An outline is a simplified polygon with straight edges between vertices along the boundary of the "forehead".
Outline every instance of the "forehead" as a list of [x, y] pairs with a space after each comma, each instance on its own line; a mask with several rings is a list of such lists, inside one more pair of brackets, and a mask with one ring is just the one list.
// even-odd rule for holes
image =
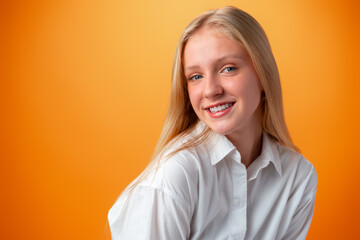
[[199, 64], [204, 64], [209, 61], [215, 61], [219, 59], [223, 58], [228, 55], [233, 55], [244, 56], [248, 54], [245, 49], [240, 42], [233, 39], [229, 35], [218, 29], [214, 27], [205, 26], [196, 31], [188, 40], [184, 48], [183, 54], [183, 58], [184, 68], [188, 65]]

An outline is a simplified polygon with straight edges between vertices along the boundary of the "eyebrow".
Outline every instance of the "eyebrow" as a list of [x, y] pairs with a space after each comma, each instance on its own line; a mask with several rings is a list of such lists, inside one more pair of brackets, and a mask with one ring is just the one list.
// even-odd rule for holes
[[[217, 59], [216, 60], [215, 62], [217, 63], [229, 58], [233, 58], [244, 59], [244, 57], [240, 55], [236, 54], [229, 54], [231, 55], [226, 55]], [[190, 70], [194, 69], [199, 68], [199, 65], [190, 65], [192, 66], [188, 66], [184, 68], [184, 73], [186, 70]]]

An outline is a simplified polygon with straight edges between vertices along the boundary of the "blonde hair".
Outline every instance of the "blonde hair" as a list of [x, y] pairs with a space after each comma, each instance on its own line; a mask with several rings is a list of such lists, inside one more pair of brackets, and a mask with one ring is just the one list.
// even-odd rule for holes
[[[154, 151], [151, 162], [147, 168], [155, 164], [159, 165], [163, 153], [167, 151], [171, 146], [171, 142], [185, 137], [193, 128], [199, 120], [192, 107], [189, 98], [187, 88], [187, 81], [184, 75], [182, 61], [183, 52], [188, 39], [202, 27], [208, 25], [217, 29], [223, 32], [243, 46], [247, 51], [251, 59], [263, 88], [261, 103], [262, 121], [262, 128], [274, 139], [280, 143], [300, 153], [300, 150], [293, 144], [285, 122], [280, 81], [277, 65], [271, 50], [269, 42], [264, 31], [258, 22], [251, 16], [245, 12], [235, 7], [228, 6], [215, 10], [211, 10], [202, 14], [197, 17], [187, 26], [179, 40], [174, 59], [172, 75], [172, 80], [170, 102], [166, 119], [159, 139]], [[181, 150], [196, 146], [201, 143], [208, 137], [210, 130], [206, 127], [202, 133], [197, 137], [186, 142], [179, 148], [170, 153], [172, 155]], [[146, 169], [140, 178], [130, 187], [133, 188], [146, 174]]]

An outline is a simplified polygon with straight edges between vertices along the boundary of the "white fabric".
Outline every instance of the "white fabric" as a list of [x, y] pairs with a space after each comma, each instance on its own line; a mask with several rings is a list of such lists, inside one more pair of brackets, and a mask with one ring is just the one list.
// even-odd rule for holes
[[[170, 158], [161, 166], [156, 174], [152, 173], [137, 185], [130, 195], [126, 189], [109, 211], [108, 218], [113, 240], [127, 239], [131, 240], [150, 239], [162, 240], [199, 239], [213, 240], [218, 239], [259, 239], [263, 240], [278, 239], [305, 239], [313, 215], [317, 181], [317, 176], [312, 164], [300, 154], [277, 143], [267, 134], [263, 132], [262, 153], [247, 169], [241, 162], [241, 155], [229, 140], [224, 136], [212, 134], [208, 141], [195, 148], [181, 151]], [[197, 133], [201, 124], [198, 124]]]

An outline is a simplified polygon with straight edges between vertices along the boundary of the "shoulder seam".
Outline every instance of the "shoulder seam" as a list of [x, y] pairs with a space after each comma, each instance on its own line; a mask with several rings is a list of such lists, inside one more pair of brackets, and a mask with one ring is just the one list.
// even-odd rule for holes
[[190, 208], [189, 207], [185, 200], [178, 196], [172, 192], [165, 189], [161, 186], [161, 187], [152, 186], [148, 185], [140, 185], [137, 187], [142, 188], [146, 188], [153, 189], [155, 191], [159, 191], [163, 193], [171, 198], [180, 204], [186, 207], [186, 208]]

